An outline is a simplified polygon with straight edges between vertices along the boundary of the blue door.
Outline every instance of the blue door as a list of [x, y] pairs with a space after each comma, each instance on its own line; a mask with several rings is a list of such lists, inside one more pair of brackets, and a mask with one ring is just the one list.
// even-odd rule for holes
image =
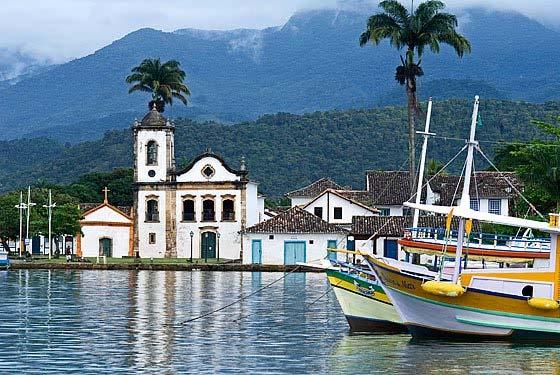
[[299, 262], [306, 262], [306, 241], [284, 241], [284, 265], [293, 265]]
[[398, 259], [398, 247], [397, 240], [395, 240], [385, 239], [384, 250], [384, 256], [387, 258]]
[[252, 263], [255, 264], [262, 264], [262, 241], [260, 240], [252, 240]]
[[[327, 248], [330, 249], [336, 249], [337, 247], [337, 241], [335, 240], [328, 240], [327, 244]], [[327, 255], [328, 259], [331, 259], [336, 260], [337, 258], [337, 253], [335, 252], [328, 251]]]

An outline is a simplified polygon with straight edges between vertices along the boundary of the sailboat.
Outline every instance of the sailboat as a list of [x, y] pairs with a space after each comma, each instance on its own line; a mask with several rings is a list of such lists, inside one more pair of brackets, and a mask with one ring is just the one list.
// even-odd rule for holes
[[[455, 215], [459, 220], [453, 275], [432, 275], [427, 271], [408, 272], [406, 263], [377, 257], [365, 256], [407, 328], [415, 338], [427, 338], [445, 337], [454, 339], [461, 338], [496, 339], [530, 341], [552, 340], [560, 343], [560, 306], [558, 302], [560, 295], [560, 215], [551, 213], [549, 223], [474, 211], [469, 206], [469, 192], [473, 163], [473, 154], [478, 145], [475, 139], [479, 102], [478, 95], [474, 103], [465, 167], [465, 178], [459, 205], [454, 207], [409, 203], [404, 204], [411, 208], [447, 216], [449, 220]], [[462, 269], [463, 250], [472, 220], [534, 230], [548, 234], [550, 238], [549, 260], [531, 268], [475, 269]]]

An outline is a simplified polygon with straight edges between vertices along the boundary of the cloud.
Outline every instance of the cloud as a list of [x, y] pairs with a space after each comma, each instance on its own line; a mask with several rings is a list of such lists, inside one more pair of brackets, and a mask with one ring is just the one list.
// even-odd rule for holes
[[[374, 5], [378, 1], [358, 0], [169, 0], [161, 2], [150, 0], [20, 0], [2, 3], [3, 21], [0, 25], [0, 48], [32, 56], [38, 59], [59, 62], [88, 54], [140, 27], [151, 27], [167, 31], [171, 31], [181, 28], [220, 29], [245, 28], [261, 28], [283, 24], [294, 12], [305, 9], [363, 7], [369, 4]], [[469, 6], [480, 6], [519, 11], [532, 17], [550, 22], [557, 22], [554, 18], [560, 11], [560, 0], [534, 0], [530, 1], [510, 0], [449, 0], [448, 5], [453, 8]]]

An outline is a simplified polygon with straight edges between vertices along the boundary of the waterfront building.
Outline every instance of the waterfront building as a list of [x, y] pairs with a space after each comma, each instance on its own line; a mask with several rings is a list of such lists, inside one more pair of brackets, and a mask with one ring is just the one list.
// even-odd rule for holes
[[284, 196], [288, 197], [291, 201], [291, 206], [304, 206], [313, 200], [325, 191], [329, 189], [339, 190], [344, 188], [329, 178], [322, 178], [302, 188], [289, 192]]
[[[110, 204], [108, 198], [108, 189], [104, 188], [105, 199], [103, 203], [99, 205], [84, 205], [81, 207], [84, 211], [83, 218], [80, 222], [81, 228], [81, 233], [77, 234], [76, 239], [77, 255], [81, 257], [94, 257], [98, 256], [117, 257], [133, 256], [133, 214], [130, 210], [130, 207], [118, 207]], [[61, 249], [63, 255], [65, 248]]]
[[[299, 262], [310, 262], [322, 259], [327, 256], [327, 248], [346, 248], [347, 230], [338, 225], [330, 223], [301, 208], [296, 206], [270, 219], [247, 228], [244, 232], [244, 248], [248, 249], [243, 256], [243, 264], [271, 264], [284, 265], [295, 264]], [[336, 257], [336, 253], [332, 253], [328, 255]]]
[[264, 198], [258, 194], [258, 184], [250, 179], [244, 160], [241, 160], [239, 168], [235, 169], [228, 165], [223, 158], [214, 153], [210, 149], [194, 158], [188, 165], [180, 169], [176, 168], [174, 150], [174, 125], [154, 108], [140, 121], [133, 124], [134, 142], [134, 206], [136, 214], [134, 218], [134, 254], [142, 257], [191, 258], [216, 258], [239, 259], [243, 257], [243, 244], [241, 233], [244, 229], [265, 219], [264, 210]]

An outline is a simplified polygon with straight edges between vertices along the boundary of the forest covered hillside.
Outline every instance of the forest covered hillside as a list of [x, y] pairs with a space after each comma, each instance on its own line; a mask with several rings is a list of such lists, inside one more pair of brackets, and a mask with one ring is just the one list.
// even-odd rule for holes
[[[255, 121], [244, 122], [234, 125], [180, 119], [176, 120], [176, 157], [178, 168], [209, 147], [215, 152], [223, 156], [233, 167], [237, 167], [242, 156], [246, 156], [251, 178], [259, 182], [261, 191], [271, 196], [277, 196], [323, 177], [331, 177], [339, 183], [360, 189], [364, 187], [364, 171], [371, 169], [406, 169], [406, 115], [404, 107], [388, 107], [379, 109], [317, 112], [301, 115], [282, 113], [264, 116]], [[116, 167], [132, 167], [132, 134], [130, 129], [108, 131], [102, 139], [70, 145], [43, 138], [0, 142], [0, 190], [5, 191], [39, 182], [69, 183], [85, 173], [111, 170]], [[560, 113], [560, 101], [539, 104], [494, 100], [482, 100], [480, 112], [482, 122], [477, 135], [483, 149], [490, 155], [500, 142], [535, 139], [543, 136], [537, 128], [531, 124], [531, 119], [547, 119]], [[458, 139], [433, 138], [430, 142], [428, 157], [444, 163], [463, 146], [470, 122], [472, 102], [460, 100], [434, 102], [432, 129], [438, 136]], [[462, 165], [456, 164], [452, 167], [459, 170]], [[486, 166], [478, 163], [479, 169]]]

